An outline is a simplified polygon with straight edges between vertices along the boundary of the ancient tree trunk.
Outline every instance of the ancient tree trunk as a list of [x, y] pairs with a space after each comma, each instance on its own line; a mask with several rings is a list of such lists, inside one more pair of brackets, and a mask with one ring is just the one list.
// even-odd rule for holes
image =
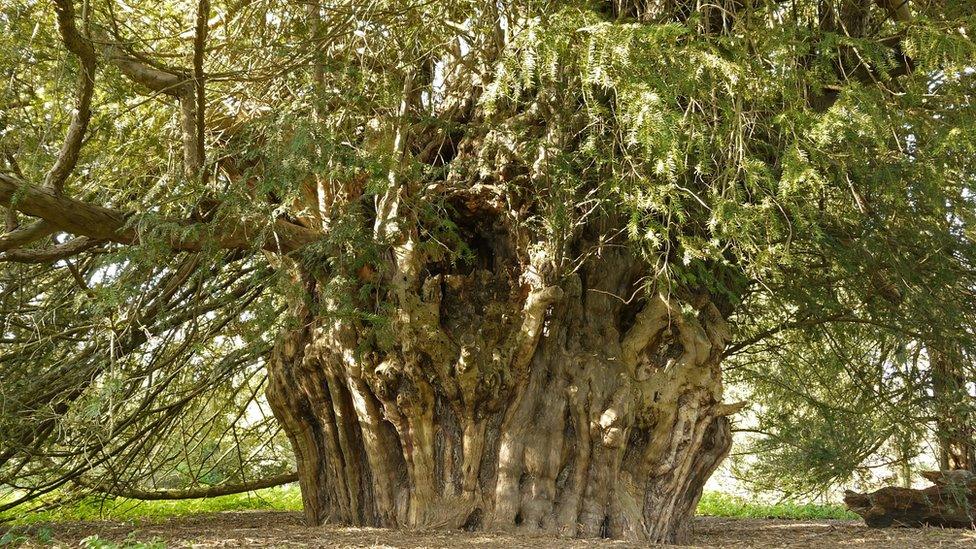
[[[516, 258], [503, 237], [482, 241], [479, 264], [465, 270], [429, 263], [423, 271], [410, 264], [409, 242], [397, 249], [398, 268], [391, 281], [396, 308], [387, 334], [351, 321], [313, 314], [306, 305], [296, 306], [297, 327], [284, 332], [269, 363], [269, 399], [296, 452], [307, 521], [312, 525], [329, 521], [361, 525], [513, 530], [585, 537], [608, 537], [670, 542], [687, 541], [689, 524], [705, 481], [728, 452], [731, 439], [727, 417], [738, 408], [722, 404], [720, 357], [728, 339], [726, 321], [708, 298], [655, 295], [627, 303], [619, 297], [633, 295], [639, 264], [620, 248], [602, 250], [574, 273], [557, 277], [543, 252]], [[308, 302], [324, 301], [322, 286], [307, 275]]]
[[935, 471], [922, 474], [936, 485], [920, 490], [897, 487], [886, 487], [869, 494], [846, 491], [844, 500], [850, 510], [862, 516], [869, 527], [911, 527], [932, 526], [962, 528], [976, 528], [976, 477], [968, 471]]

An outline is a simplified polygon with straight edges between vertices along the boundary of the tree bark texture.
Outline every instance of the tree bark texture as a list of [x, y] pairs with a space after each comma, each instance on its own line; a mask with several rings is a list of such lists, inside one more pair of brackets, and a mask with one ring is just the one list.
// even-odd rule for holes
[[928, 472], [922, 474], [935, 485], [921, 490], [897, 487], [886, 487], [867, 495], [851, 491], [845, 492], [844, 500], [850, 510], [863, 517], [869, 527], [913, 527], [932, 526], [956, 528], [976, 528], [976, 477], [968, 471], [953, 470]]
[[556, 274], [551, 258], [536, 247], [523, 254], [510, 245], [514, 236], [497, 227], [481, 227], [471, 245], [478, 252], [474, 267], [455, 269], [417, 259], [414, 236], [404, 236], [396, 247], [390, 293], [395, 304], [388, 337], [381, 337], [354, 322], [312, 312], [324, 300], [321, 281], [302, 273], [307, 301], [294, 307], [295, 325], [283, 332], [270, 361], [269, 401], [294, 446], [308, 524], [335, 522], [358, 525], [484, 529], [676, 543], [688, 540], [690, 521], [706, 480], [729, 451], [731, 440], [728, 416], [739, 408], [723, 404], [720, 359], [729, 337], [726, 321], [708, 298], [656, 295], [628, 302], [620, 297], [632, 295], [640, 264], [623, 246], [598, 248], [571, 274]]

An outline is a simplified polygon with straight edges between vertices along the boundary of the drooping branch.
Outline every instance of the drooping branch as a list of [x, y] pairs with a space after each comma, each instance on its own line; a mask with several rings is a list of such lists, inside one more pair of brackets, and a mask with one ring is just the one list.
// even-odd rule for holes
[[[12, 175], [0, 174], [0, 204], [11, 207], [23, 213], [48, 221], [59, 229], [76, 235], [123, 244], [137, 244], [142, 240], [137, 230], [129, 225], [130, 213], [91, 204], [78, 200], [61, 196], [50, 190], [28, 185]], [[174, 251], [198, 251], [210, 245], [228, 249], [249, 249], [258, 246], [269, 251], [289, 253], [320, 238], [320, 233], [283, 220], [277, 219], [269, 232], [258, 223], [248, 223], [244, 221], [208, 223], [179, 223], [182, 234], [173, 234], [167, 242]], [[213, 233], [212, 239], [186, 234], [194, 229]]]
[[221, 485], [203, 488], [180, 490], [159, 490], [151, 491], [122, 487], [91, 487], [95, 492], [132, 499], [148, 501], [195, 499], [216, 497], [275, 487], [298, 481], [298, 472], [291, 472], [251, 482], [247, 482], [239, 484]]
[[[121, 329], [115, 332], [109, 349], [96, 340], [72, 357], [67, 368], [52, 367], [29, 373], [11, 371], [23, 378], [31, 389], [10, 403], [14, 416], [22, 418], [14, 429], [0, 433], [9, 451], [0, 452], [0, 468], [13, 456], [25, 456], [29, 459], [45, 455], [50, 438], [60, 436], [53, 428], [58, 420], [101, 374], [106, 366], [134, 352], [151, 339], [160, 336], [161, 347], [168, 347], [175, 331], [185, 326], [187, 330], [205, 339], [213, 337], [225, 327], [228, 321], [247, 308], [263, 291], [263, 285], [239, 271], [229, 281], [202, 287], [191, 278], [199, 264], [199, 255], [191, 254], [167, 276], [158, 281], [158, 294], [150, 292], [144, 308], [133, 311]], [[235, 351], [221, 361], [220, 374], [232, 375], [243, 361], [253, 361], [267, 352], [267, 346], [259, 343]], [[187, 359], [185, 348], [172, 355], [155, 351], [144, 356], [148, 362], [136, 362], [155, 371], [171, 367], [179, 368], [177, 362]], [[149, 414], [170, 413], [164, 409], [147, 407], [161, 394], [156, 391], [147, 395], [147, 405], [135, 410], [124, 422], [140, 422]], [[56, 485], [69, 481], [95, 468], [97, 464], [86, 461], [78, 467], [59, 476]], [[0, 479], [0, 483], [14, 484], [18, 465], [14, 464]], [[206, 391], [212, 379], [195, 386], [193, 393], [199, 395]], [[203, 288], [203, 295], [218, 297], [200, 302], [194, 297]], [[174, 381], [158, 379], [159, 388], [164, 388]], [[23, 501], [27, 501], [44, 491], [25, 494]], [[191, 393], [181, 397], [181, 403], [197, 397]], [[124, 429], [125, 423], [116, 423], [113, 428]], [[153, 430], [153, 437], [165, 429]], [[36, 410], [50, 412], [39, 416]], [[67, 457], [71, 454], [60, 453], [60, 457]]]

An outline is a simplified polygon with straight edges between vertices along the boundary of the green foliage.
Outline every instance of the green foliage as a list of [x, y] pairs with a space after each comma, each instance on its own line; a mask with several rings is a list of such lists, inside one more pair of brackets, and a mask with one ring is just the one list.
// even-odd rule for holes
[[48, 510], [18, 516], [11, 521], [12, 526], [20, 526], [69, 521], [115, 520], [120, 521], [134, 520], [155, 522], [170, 518], [227, 511], [265, 510], [284, 511], [298, 511], [302, 509], [301, 495], [297, 486], [286, 486], [212, 498], [164, 501], [141, 501], [118, 497], [110, 498], [99, 496], [88, 496], [80, 500]]
[[167, 544], [155, 538], [149, 541], [141, 541], [137, 540], [131, 535], [126, 539], [121, 542], [117, 542], [101, 539], [97, 534], [81, 539], [80, 546], [86, 549], [165, 549]]
[[[861, 34], [809, 24], [817, 10], [798, 2], [791, 13], [759, 10], [737, 19], [735, 33], [701, 36], [693, 24], [605, 21], [596, 13], [571, 7], [527, 22], [484, 98], [487, 109], [500, 112], [526, 97], [582, 97], [586, 119], [576, 127], [574, 175], [598, 181], [608, 208], [628, 220], [627, 234], [655, 266], [651, 287], [704, 288], [736, 310], [733, 318], [740, 343], [732, 350], [728, 373], [752, 404], [756, 424], [737, 465], [754, 488], [795, 495], [827, 491], [847, 481], [868, 482], [880, 466], [903, 463], [910, 471], [932, 435], [931, 376], [922, 347], [961, 345], [974, 351], [972, 301], [974, 248], [971, 138], [973, 79], [973, 14], [969, 11], [920, 13], [908, 27], [904, 51], [913, 58], [914, 72], [892, 79], [901, 61], [880, 39], [895, 29], [881, 25]], [[846, 77], [835, 69], [854, 60], [875, 70], [873, 82]], [[967, 361], [965, 379], [973, 379], [973, 363]]]
[[[730, 380], [748, 388], [747, 399], [755, 406], [756, 417], [754, 431], [762, 435], [749, 444], [749, 453], [736, 459], [741, 475], [754, 488], [796, 495], [826, 491], [845, 480], [869, 480], [872, 465], [886, 461], [913, 460], [922, 450], [920, 443], [928, 427], [920, 419], [929, 416], [925, 372], [918, 363], [919, 349], [906, 349], [899, 338], [867, 326], [837, 325], [779, 334], [736, 358]], [[771, 361], [776, 367], [766, 367]]]
[[28, 540], [27, 536], [22, 535], [13, 533], [9, 531], [0, 536], [0, 547], [15, 547], [20, 545]]
[[718, 492], [705, 492], [699, 502], [697, 510], [698, 515], [734, 518], [758, 518], [804, 520], [819, 520], [823, 519], [846, 520], [860, 520], [859, 516], [847, 510], [843, 506], [832, 504], [826, 504], [783, 502], [768, 504], [758, 503], [738, 497]]

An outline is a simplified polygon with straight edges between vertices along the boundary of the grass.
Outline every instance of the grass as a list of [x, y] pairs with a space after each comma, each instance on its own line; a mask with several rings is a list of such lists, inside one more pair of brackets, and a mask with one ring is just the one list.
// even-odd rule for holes
[[[124, 520], [159, 521], [164, 519], [211, 512], [253, 510], [300, 511], [302, 507], [301, 496], [297, 486], [292, 485], [241, 494], [205, 499], [145, 502], [123, 498], [110, 498], [92, 497], [52, 510], [22, 515], [12, 520], [11, 525], [24, 525], [60, 521]], [[818, 519], [844, 519], [855, 520], [860, 518], [839, 505], [827, 505], [808, 503], [785, 503], [767, 504], [753, 502], [743, 498], [717, 492], [706, 492], [699, 503], [697, 513], [701, 515], [735, 518], [770, 518], [803, 520]]]
[[[54, 541], [52, 528], [44, 524], [68, 521], [89, 521], [102, 520], [156, 522], [166, 519], [213, 512], [255, 510], [300, 511], [302, 507], [301, 496], [297, 486], [294, 485], [208, 499], [145, 502], [123, 498], [90, 497], [53, 510], [21, 515], [5, 525], [16, 527], [0, 536], [0, 549], [29, 542], [43, 546], [49, 545]], [[717, 492], [705, 492], [696, 511], [701, 515], [736, 518], [770, 518], [803, 520], [820, 519], [855, 519], [860, 518], [838, 505], [784, 503], [770, 504], [756, 503], [743, 498]], [[164, 549], [167, 544], [155, 538], [147, 541], [139, 540], [134, 532], [122, 542], [101, 539], [96, 534], [86, 538], [78, 545], [85, 549]]]
[[123, 498], [108, 498], [92, 496], [55, 509], [25, 514], [14, 518], [8, 525], [24, 525], [48, 522], [110, 520], [122, 521], [129, 520], [158, 521], [165, 519], [190, 515], [226, 511], [259, 510], [299, 511], [303, 508], [301, 496], [297, 486], [286, 486], [245, 493], [204, 499], [165, 501], [142, 501]]
[[[86, 549], [166, 549], [167, 545], [157, 538], [147, 541], [139, 541], [133, 533], [121, 542], [101, 539], [98, 535], [93, 535], [83, 538], [77, 546]], [[42, 528], [33, 536], [8, 532], [0, 537], [0, 548], [15, 547], [25, 544], [44, 546], [51, 546], [59, 543], [53, 537], [53, 532], [48, 528]]]
[[788, 502], [771, 504], [755, 503], [742, 498], [717, 492], [705, 492], [702, 497], [697, 508], [697, 514], [701, 515], [734, 518], [769, 518], [803, 520], [826, 519], [856, 520], [861, 518], [840, 505], [830, 504], [798, 503]]
[[[0, 524], [0, 549], [17, 546], [30, 542], [35, 545], [46, 546], [53, 544], [53, 530], [44, 523], [75, 521], [95, 521], [100, 520], [156, 522], [166, 519], [213, 512], [255, 510], [301, 511], [302, 507], [301, 494], [296, 485], [205, 499], [162, 501], [142, 501], [123, 498], [88, 497], [79, 501], [51, 510], [21, 514], [7, 523]], [[137, 539], [134, 534], [120, 542], [102, 539], [97, 535], [89, 536], [82, 540], [79, 546], [85, 549], [165, 549], [166, 544], [156, 539], [146, 541]], [[3, 534], [3, 527], [14, 527]]]

